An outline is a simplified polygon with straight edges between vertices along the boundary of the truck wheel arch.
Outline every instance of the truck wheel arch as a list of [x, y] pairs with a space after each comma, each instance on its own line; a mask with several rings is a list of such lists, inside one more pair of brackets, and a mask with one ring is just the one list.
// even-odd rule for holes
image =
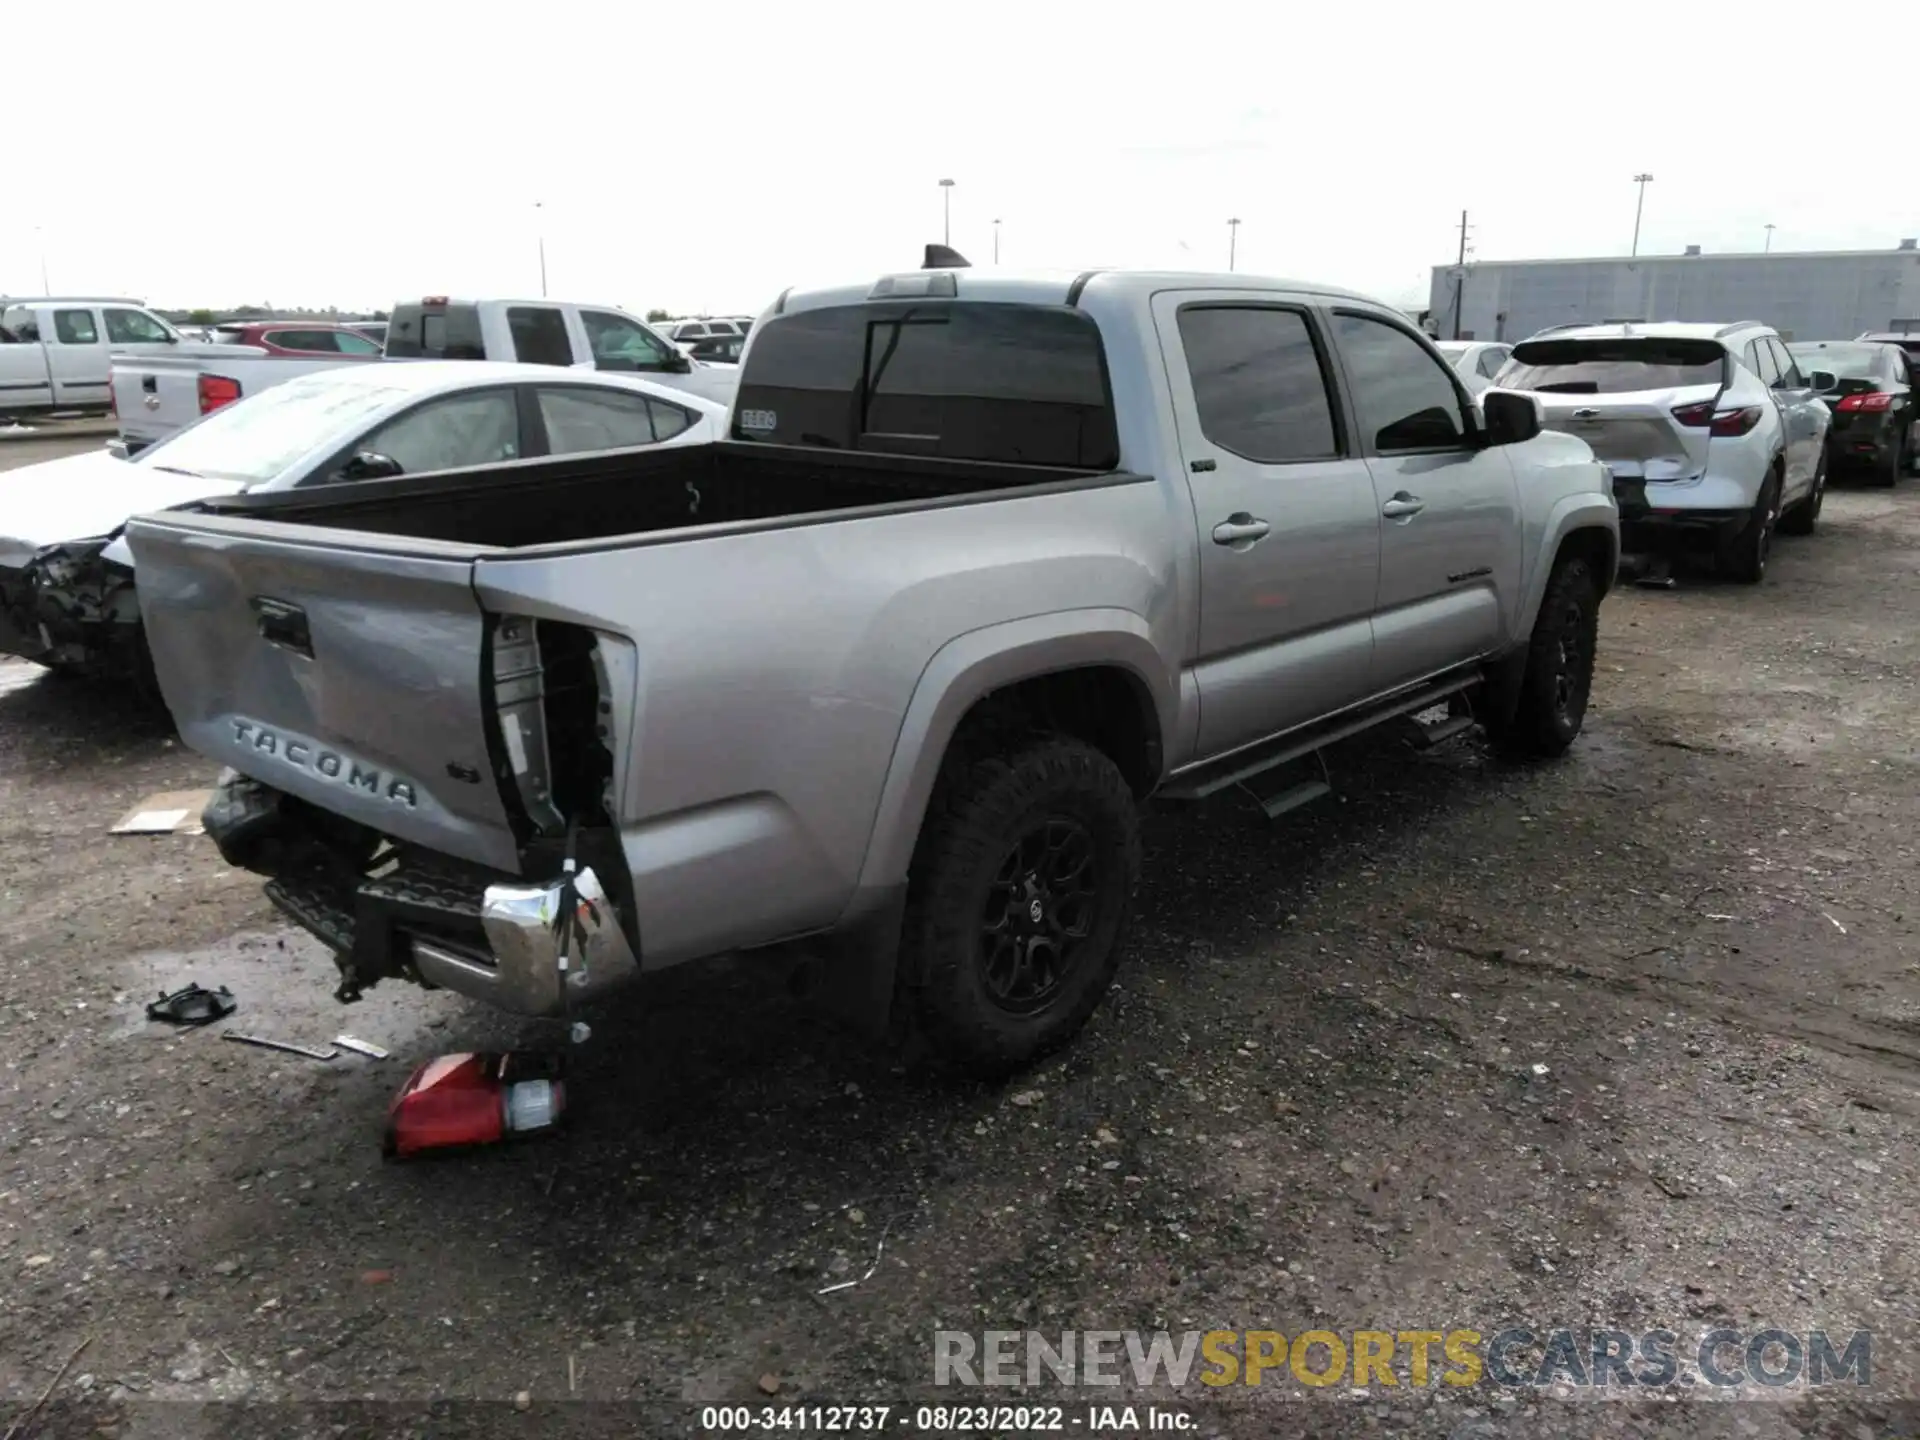
[[949, 748], [965, 721], [991, 699], [1098, 675], [1124, 688], [1134, 713], [1116, 718], [1135, 735], [1114, 758], [1140, 796], [1151, 790], [1160, 777], [1166, 737], [1175, 730], [1177, 685], [1143, 618], [1127, 610], [1101, 609], [1060, 612], [994, 625], [959, 636], [936, 652], [923, 670], [904, 715], [878, 803], [860, 878], [860, 891], [870, 894], [903, 886], [927, 807]]

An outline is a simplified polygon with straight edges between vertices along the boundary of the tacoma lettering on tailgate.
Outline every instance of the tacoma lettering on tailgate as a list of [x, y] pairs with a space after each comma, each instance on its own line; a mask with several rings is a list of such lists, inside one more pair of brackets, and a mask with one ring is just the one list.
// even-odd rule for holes
[[311, 744], [305, 740], [285, 738], [269, 726], [236, 717], [232, 720], [236, 740], [257, 752], [339, 783], [411, 808], [418, 806], [413, 782], [373, 767], [333, 750]]

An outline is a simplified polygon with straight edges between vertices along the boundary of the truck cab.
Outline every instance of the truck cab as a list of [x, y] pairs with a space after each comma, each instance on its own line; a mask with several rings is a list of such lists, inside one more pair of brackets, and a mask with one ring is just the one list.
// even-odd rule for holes
[[182, 340], [177, 330], [138, 302], [126, 299], [50, 297], [9, 301], [0, 308], [0, 413], [31, 413], [68, 410], [105, 410], [109, 404], [109, 378], [113, 355], [152, 355], [170, 353]]

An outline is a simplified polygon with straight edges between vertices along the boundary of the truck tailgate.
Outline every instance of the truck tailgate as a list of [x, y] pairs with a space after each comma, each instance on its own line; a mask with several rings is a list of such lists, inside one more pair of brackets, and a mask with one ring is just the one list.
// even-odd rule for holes
[[121, 433], [132, 442], [153, 443], [200, 419], [197, 366], [117, 357], [110, 368], [110, 384]]
[[158, 681], [187, 745], [261, 781], [387, 834], [511, 873], [520, 867], [516, 837], [495, 776], [487, 704], [491, 631], [472, 589], [477, 548], [209, 516], [158, 515], [135, 518], [126, 531], [139, 573], [139, 596]]

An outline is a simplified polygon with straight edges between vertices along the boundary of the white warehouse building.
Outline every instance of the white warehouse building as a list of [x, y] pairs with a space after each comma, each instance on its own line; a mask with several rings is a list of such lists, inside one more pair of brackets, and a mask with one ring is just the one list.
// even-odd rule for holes
[[1889, 251], [1703, 255], [1693, 246], [1684, 256], [1481, 262], [1433, 268], [1429, 314], [1432, 331], [1440, 338], [1517, 341], [1551, 326], [1627, 321], [1762, 321], [1791, 339], [1849, 339], [1868, 331], [1920, 331], [1920, 250], [1911, 238]]

